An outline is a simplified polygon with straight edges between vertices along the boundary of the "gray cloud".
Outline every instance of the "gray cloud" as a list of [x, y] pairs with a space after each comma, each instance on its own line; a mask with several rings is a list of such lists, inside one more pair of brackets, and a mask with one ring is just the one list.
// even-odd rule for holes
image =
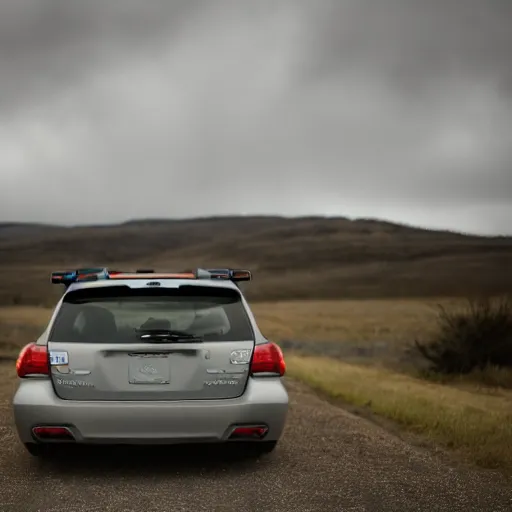
[[347, 0], [343, 1], [329, 0], [323, 9], [312, 9], [313, 16], [309, 19], [310, 35], [304, 48], [311, 73], [316, 76], [342, 69], [349, 69], [353, 72], [358, 71], [365, 75], [378, 75], [403, 93], [439, 92], [434, 86], [443, 88], [460, 79], [494, 81], [497, 85], [509, 83], [512, 77], [509, 54], [512, 43], [512, 6], [508, 0], [492, 0], [485, 2], [477, 0], [432, 0], [428, 2], [405, 0]]
[[149, 8], [143, 3], [133, 0], [114, 1], [90, 0], [86, 2], [79, 0], [3, 0], [0, 6], [0, 85], [2, 92], [0, 104], [4, 109], [14, 106], [19, 107], [20, 102], [36, 100], [41, 97], [58, 95], [63, 89], [87, 80], [92, 68], [111, 65], [112, 61], [128, 61], [142, 49], [148, 50], [148, 46], [158, 44], [163, 39], [169, 42], [183, 31], [201, 3], [196, 0], [183, 0], [171, 3], [164, 0], [153, 0]]
[[509, 221], [512, 215], [512, 68], [509, 55], [512, 50], [512, 5], [509, 1], [447, 0], [325, 0], [176, 2], [8, 0], [0, 9], [0, 219], [60, 222], [107, 222], [139, 217], [175, 217], [234, 213], [333, 214], [384, 217], [400, 221], [480, 232], [510, 232]]

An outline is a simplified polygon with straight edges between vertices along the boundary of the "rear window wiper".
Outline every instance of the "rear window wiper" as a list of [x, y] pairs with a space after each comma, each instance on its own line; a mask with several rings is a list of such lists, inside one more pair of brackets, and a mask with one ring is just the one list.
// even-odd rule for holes
[[169, 341], [178, 342], [203, 342], [203, 337], [182, 331], [177, 330], [155, 329], [137, 329], [136, 332], [141, 340], [156, 342], [160, 341], [163, 342]]

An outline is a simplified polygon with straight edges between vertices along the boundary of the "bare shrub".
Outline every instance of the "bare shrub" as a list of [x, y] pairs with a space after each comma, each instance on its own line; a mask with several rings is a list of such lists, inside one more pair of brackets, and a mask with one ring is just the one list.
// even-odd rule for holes
[[444, 374], [466, 374], [476, 370], [483, 370], [488, 367], [508, 368], [512, 367], [512, 304], [509, 298], [492, 299], [487, 298], [474, 301], [468, 300], [466, 308], [456, 311], [448, 310], [442, 306], [438, 306], [437, 331], [430, 340], [423, 342], [415, 341], [413, 348], [429, 365], [429, 370]]

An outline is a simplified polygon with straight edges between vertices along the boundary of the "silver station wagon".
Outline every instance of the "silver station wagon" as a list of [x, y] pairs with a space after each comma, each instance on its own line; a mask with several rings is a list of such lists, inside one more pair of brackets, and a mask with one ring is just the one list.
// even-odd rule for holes
[[46, 329], [39, 339], [23, 348], [16, 363], [19, 385], [13, 400], [13, 410], [18, 436], [31, 455], [47, 456], [64, 443], [93, 444], [126, 444], [233, 443], [254, 455], [271, 452], [282, 435], [288, 410], [288, 396], [282, 380], [286, 367], [281, 349], [262, 335], [238, 283], [252, 279], [250, 271], [225, 269], [203, 269], [182, 273], [157, 273], [153, 271], [116, 272], [105, 269], [81, 269], [76, 271], [52, 273], [52, 283], [64, 284], [65, 290]]

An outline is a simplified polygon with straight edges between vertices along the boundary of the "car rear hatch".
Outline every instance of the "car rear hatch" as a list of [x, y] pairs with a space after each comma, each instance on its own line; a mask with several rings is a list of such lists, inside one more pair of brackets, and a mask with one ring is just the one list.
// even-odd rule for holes
[[51, 364], [51, 378], [57, 395], [62, 399], [92, 401], [97, 400], [121, 401], [184, 400], [226, 399], [240, 396], [245, 390], [254, 343], [254, 333], [239, 292], [231, 287], [188, 285], [152, 288], [143, 288], [137, 286], [111, 285], [69, 291], [65, 296], [50, 332], [48, 346]]

